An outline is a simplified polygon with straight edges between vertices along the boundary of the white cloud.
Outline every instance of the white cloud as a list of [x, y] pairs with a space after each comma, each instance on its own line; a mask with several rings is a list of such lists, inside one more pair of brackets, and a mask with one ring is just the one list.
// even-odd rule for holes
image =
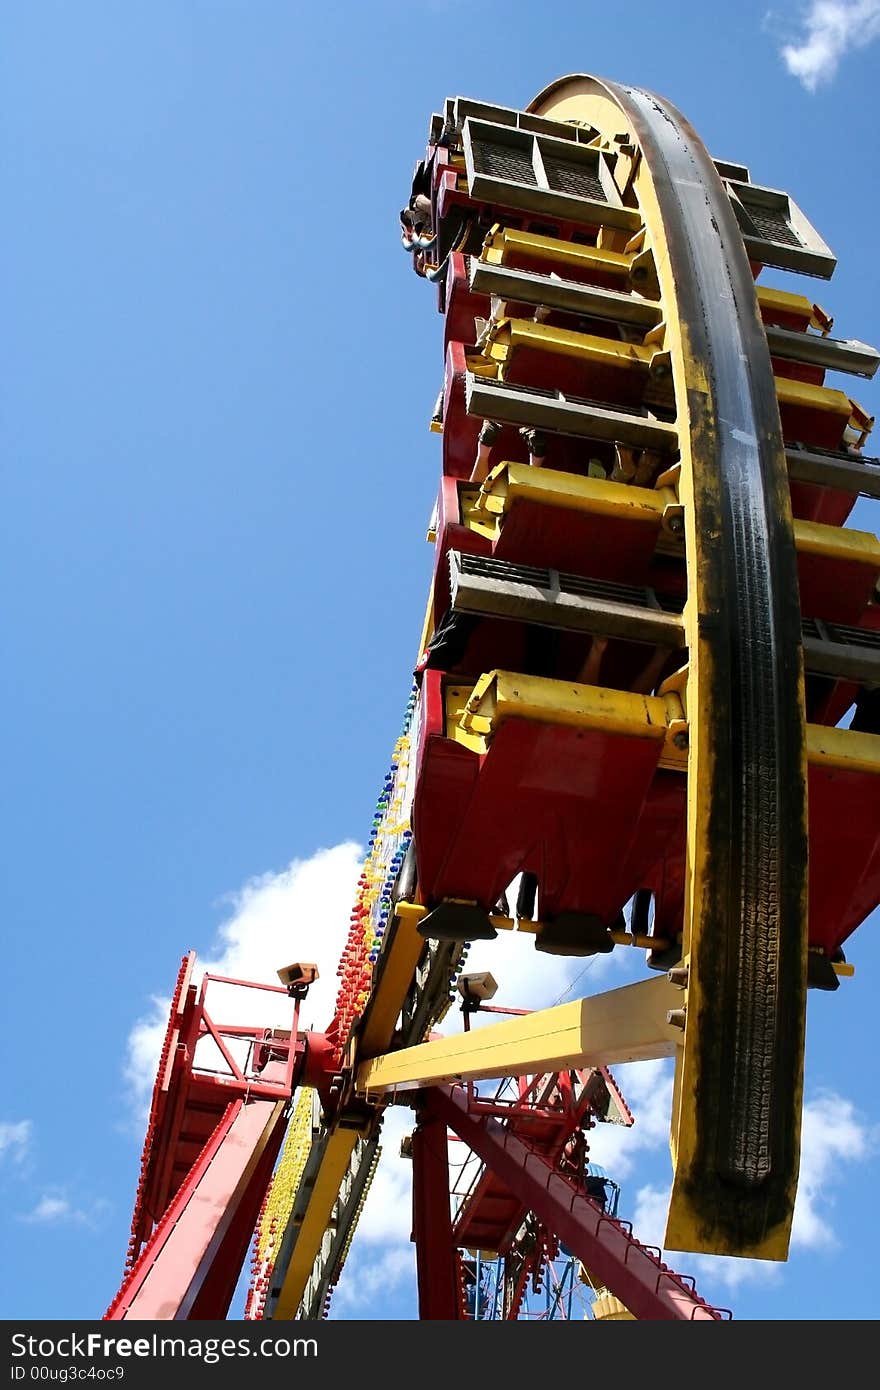
[[826, 1218], [834, 1204], [834, 1185], [844, 1181], [840, 1171], [843, 1164], [863, 1161], [877, 1149], [878, 1133], [867, 1126], [859, 1116], [852, 1102], [830, 1092], [824, 1092], [804, 1105], [802, 1127], [801, 1166], [792, 1233], [792, 1245], [808, 1248], [831, 1247], [834, 1243], [833, 1227]]
[[619, 1183], [632, 1173], [640, 1154], [660, 1148], [668, 1150], [672, 1099], [673, 1069], [671, 1060], [662, 1059], [654, 1061], [630, 1063], [612, 1068], [612, 1075], [633, 1114], [634, 1122], [632, 1128], [600, 1123], [589, 1133], [590, 1159], [604, 1168], [610, 1178]]
[[359, 1309], [363, 1310], [369, 1320], [383, 1320], [387, 1318], [387, 1298], [389, 1293], [403, 1284], [414, 1288], [416, 1278], [414, 1245], [399, 1245], [391, 1246], [377, 1258], [373, 1253], [356, 1254], [353, 1249], [334, 1294], [331, 1317], [351, 1319], [352, 1313]]
[[27, 1119], [19, 1121], [0, 1121], [0, 1158], [8, 1155], [13, 1162], [21, 1162], [28, 1150], [31, 1142], [33, 1126], [31, 1120]]
[[87, 1208], [77, 1207], [63, 1193], [51, 1191], [43, 1194], [31, 1210], [23, 1214], [20, 1219], [28, 1224], [45, 1225], [68, 1224], [93, 1227], [107, 1209], [107, 1203], [102, 1200], [95, 1201]]
[[662, 1248], [670, 1194], [670, 1185], [661, 1186], [646, 1185], [638, 1188], [632, 1216], [633, 1232], [642, 1243]]
[[[197, 979], [205, 972], [278, 985], [277, 969], [295, 960], [316, 961], [321, 976], [311, 988], [301, 1014], [301, 1026], [323, 1029], [331, 1022], [338, 984], [336, 969], [346, 937], [364, 850], [354, 842], [345, 842], [303, 860], [295, 860], [283, 871], [256, 876], [227, 898], [231, 911], [220, 927], [213, 950], [197, 961]], [[170, 999], [153, 996], [149, 1011], [135, 1023], [129, 1035], [124, 1073], [140, 1127], [149, 1104], [170, 1007]], [[210, 984], [207, 1002], [213, 1020], [228, 1023], [257, 1022], [262, 1026], [289, 1026], [291, 1008], [286, 996], [252, 992]]]
[[71, 1205], [66, 1198], [46, 1194], [42, 1196], [33, 1209], [22, 1218], [27, 1222], [39, 1224], [48, 1224], [70, 1219], [72, 1214]]
[[799, 41], [783, 45], [782, 57], [790, 73], [799, 79], [804, 87], [811, 92], [832, 80], [844, 55], [852, 48], [863, 48], [880, 36], [880, 0], [812, 0], [803, 18], [804, 31]]
[[328, 1025], [334, 1012], [338, 981], [336, 969], [349, 928], [349, 918], [365, 851], [355, 842], [345, 842], [301, 860], [294, 860], [285, 870], [256, 877], [229, 898], [234, 911], [218, 930], [220, 953], [201, 962], [208, 972], [231, 975], [236, 978], [278, 984], [277, 969], [298, 959], [318, 963], [320, 978], [310, 989], [301, 1018], [301, 1026], [322, 1029]]

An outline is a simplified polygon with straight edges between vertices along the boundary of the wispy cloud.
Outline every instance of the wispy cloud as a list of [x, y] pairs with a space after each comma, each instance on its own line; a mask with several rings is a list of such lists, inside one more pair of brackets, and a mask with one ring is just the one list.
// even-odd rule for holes
[[357, 1310], [363, 1310], [370, 1320], [386, 1318], [387, 1296], [404, 1283], [415, 1286], [415, 1246], [398, 1244], [390, 1247], [379, 1257], [353, 1254], [347, 1265], [333, 1300], [331, 1318], [343, 1317], [350, 1320]]
[[100, 1198], [85, 1207], [76, 1205], [60, 1191], [49, 1191], [42, 1195], [33, 1208], [21, 1215], [20, 1219], [28, 1224], [45, 1226], [72, 1225], [94, 1227], [108, 1209], [108, 1204]]
[[812, 0], [802, 19], [802, 32], [797, 40], [783, 45], [782, 56], [788, 71], [799, 80], [808, 91], [813, 92], [833, 79], [843, 58], [849, 49], [865, 47], [880, 36], [880, 0]]
[[843, 1164], [863, 1162], [877, 1150], [880, 1139], [876, 1128], [867, 1125], [851, 1101], [827, 1091], [810, 1100], [803, 1108], [801, 1166], [792, 1234], [793, 1245], [813, 1249], [831, 1246], [835, 1243], [831, 1214], [835, 1199], [835, 1187], [846, 1180], [841, 1172]]
[[19, 1121], [0, 1121], [0, 1158], [8, 1158], [13, 1162], [18, 1163], [22, 1161], [29, 1149], [33, 1132], [32, 1120], [26, 1119]]

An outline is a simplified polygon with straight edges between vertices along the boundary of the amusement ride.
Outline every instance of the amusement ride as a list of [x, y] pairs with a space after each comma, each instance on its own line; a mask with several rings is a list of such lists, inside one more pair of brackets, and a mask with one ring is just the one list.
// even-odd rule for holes
[[[809, 296], [783, 287], [785, 272], [829, 280], [836, 258], [790, 195], [755, 181], [749, 167], [712, 157], [687, 119], [664, 97], [593, 76], [555, 80], [522, 111], [456, 96], [434, 115], [399, 223], [403, 250], [436, 299], [443, 328], [442, 385], [429, 423], [441, 452], [427, 608], [401, 729], [377, 803], [342, 956], [335, 1010], [322, 1032], [299, 1026], [303, 1001], [325, 963], [279, 961], [277, 985], [203, 974], [191, 951], [180, 964], [152, 1100], [124, 1273], [106, 1319], [224, 1319], [250, 1260], [245, 1320], [326, 1318], [377, 1166], [387, 1108], [407, 1107], [419, 1318], [436, 1320], [552, 1318], [714, 1320], [726, 1318], [619, 1215], [619, 1184], [590, 1157], [595, 1127], [636, 1123], [611, 1068], [627, 1062], [672, 1058], [671, 1181], [664, 1250], [786, 1261], [798, 1180], [805, 1028], [811, 990], [846, 990], [848, 941], [880, 901], [880, 541], [846, 524], [858, 497], [880, 498], [880, 464], [864, 451], [873, 420], [848, 391], [851, 377], [872, 378], [880, 358], [866, 343], [832, 335], [832, 316]], [[531, 1012], [500, 998], [492, 972], [467, 970], [470, 946], [515, 931], [521, 950], [582, 958], [627, 950], [645, 963], [635, 981]]]

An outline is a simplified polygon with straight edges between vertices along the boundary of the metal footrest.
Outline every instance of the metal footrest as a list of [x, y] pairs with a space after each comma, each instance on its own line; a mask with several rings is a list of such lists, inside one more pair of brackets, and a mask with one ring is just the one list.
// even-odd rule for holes
[[622, 443], [634, 448], [671, 451], [677, 448], [678, 438], [676, 427], [643, 409], [612, 408], [581, 398], [566, 396], [561, 392], [502, 383], [467, 372], [465, 382], [466, 410], [471, 414], [505, 424], [528, 425], [568, 435]]
[[539, 274], [471, 258], [469, 269], [469, 287], [475, 293], [497, 295], [506, 300], [536, 305], [593, 318], [628, 324], [649, 329], [661, 322], [662, 310], [658, 303], [616, 290], [605, 289], [562, 278], [555, 274]]

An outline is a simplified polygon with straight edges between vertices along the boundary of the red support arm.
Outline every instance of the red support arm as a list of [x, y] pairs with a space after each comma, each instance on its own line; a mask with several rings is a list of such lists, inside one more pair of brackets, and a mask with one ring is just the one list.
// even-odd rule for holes
[[626, 1224], [605, 1215], [599, 1206], [582, 1192], [574, 1180], [555, 1169], [552, 1158], [530, 1148], [498, 1120], [469, 1111], [465, 1089], [458, 1087], [431, 1087], [424, 1093], [427, 1112], [452, 1129], [565, 1246], [623, 1302], [638, 1320], [702, 1320], [722, 1318], [722, 1312], [706, 1303], [687, 1279], [668, 1269], [656, 1254], [633, 1237]]
[[104, 1317], [108, 1320], [143, 1320], [222, 1319], [226, 1316], [263, 1196], [284, 1133], [286, 1100], [232, 1100]]
[[422, 1115], [412, 1138], [413, 1184], [413, 1237], [416, 1246], [419, 1314], [420, 1320], [459, 1320], [462, 1315], [459, 1273], [453, 1239], [450, 1207], [447, 1126], [445, 1121], [430, 1115]]

